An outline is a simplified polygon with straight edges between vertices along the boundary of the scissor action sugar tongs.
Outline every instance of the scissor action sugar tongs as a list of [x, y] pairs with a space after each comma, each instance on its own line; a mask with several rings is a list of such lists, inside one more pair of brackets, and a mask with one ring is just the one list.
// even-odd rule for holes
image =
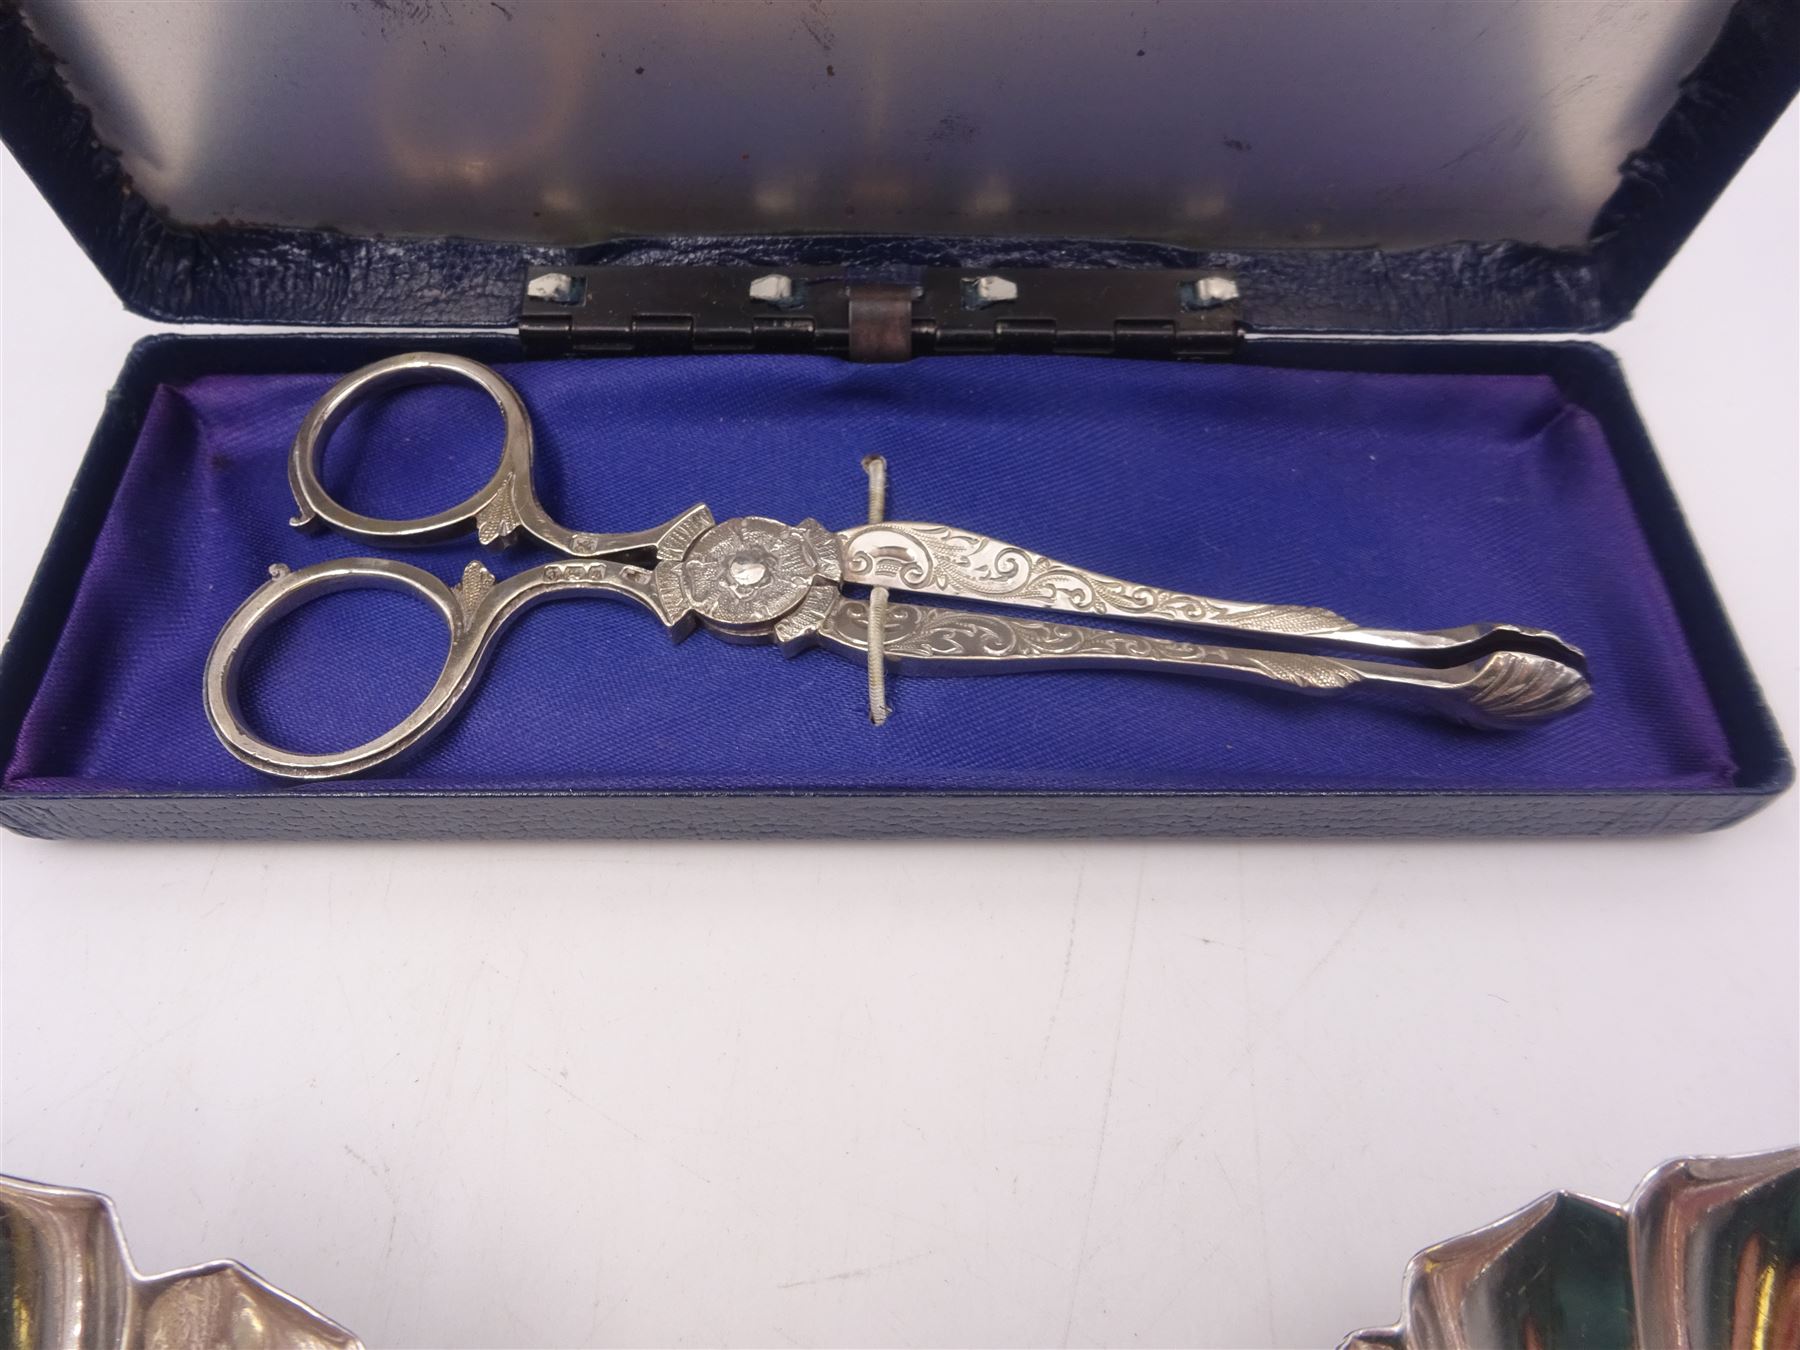
[[[518, 394], [496, 371], [449, 354], [410, 354], [379, 361], [341, 379], [308, 413], [294, 441], [288, 467], [301, 527], [327, 525], [359, 539], [400, 544], [438, 543], [474, 531], [483, 544], [502, 547], [525, 534], [569, 557], [497, 581], [480, 561], [471, 561], [455, 587], [414, 566], [375, 557], [328, 561], [293, 571], [279, 564], [225, 624], [210, 653], [204, 680], [207, 714], [222, 743], [245, 764], [285, 779], [329, 779], [364, 772], [416, 747], [443, 727], [469, 696], [501, 631], [513, 617], [538, 602], [596, 593], [627, 597], [646, 607], [677, 641], [700, 625], [733, 642], [773, 643], [790, 655], [816, 645], [901, 671], [962, 674], [1080, 668], [1143, 670], [1220, 677], [1322, 696], [1356, 690], [1484, 729], [1526, 728], [1578, 706], [1591, 692], [1580, 651], [1548, 632], [1504, 624], [1478, 624], [1427, 632], [1364, 628], [1325, 608], [1218, 600], [1112, 578], [977, 533], [940, 524], [880, 522], [832, 532], [810, 518], [794, 526], [754, 515], [716, 522], [705, 505], [695, 505], [661, 526], [625, 535], [570, 531], [549, 518], [533, 494], [531, 422]], [[386, 733], [339, 753], [297, 753], [269, 744], [247, 727], [236, 694], [241, 660], [259, 632], [291, 610], [323, 595], [357, 587], [417, 593], [437, 608], [451, 635], [443, 670], [419, 707]], [[505, 439], [499, 467], [485, 485], [454, 508], [412, 520], [380, 520], [350, 511], [331, 498], [319, 478], [322, 446], [355, 402], [379, 389], [442, 380], [467, 380], [493, 397], [504, 417]], [[975, 602], [1255, 638], [1267, 646], [1249, 648], [960, 608], [894, 603], [871, 622], [871, 599], [845, 592], [846, 585]], [[1300, 645], [1353, 655], [1296, 651]]]

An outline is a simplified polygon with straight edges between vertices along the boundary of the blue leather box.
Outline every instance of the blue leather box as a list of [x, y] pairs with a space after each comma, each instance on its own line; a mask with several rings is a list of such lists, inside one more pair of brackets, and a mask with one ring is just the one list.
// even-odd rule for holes
[[[141, 342], [121, 373], [0, 662], [0, 822], [26, 834], [77, 837], [687, 836], [945, 834], [1597, 834], [1709, 829], [1743, 818], [1790, 785], [1793, 770], [1610, 354], [1569, 338], [1622, 321], [1796, 91], [1800, 12], [1790, 0], [1529, 7], [1360, 0], [1308, 12], [1230, 1], [1130, 21], [1107, 5], [869, 6], [824, 19], [814, 7], [196, 6], [172, 23], [156, 9], [32, 0], [0, 11], [0, 134], [129, 307], [168, 321], [285, 326], [239, 337], [173, 332]], [[538, 424], [540, 495], [570, 526], [629, 530], [703, 497], [720, 510], [855, 524], [867, 449], [889, 457], [896, 515], [957, 523], [1132, 578], [1244, 599], [1327, 604], [1367, 623], [1424, 628], [1495, 618], [1555, 628], [1590, 651], [1596, 698], [1564, 724], [1497, 737], [1356, 706], [1134, 674], [899, 681], [890, 723], [868, 725], [856, 666], [695, 640], [671, 651], [640, 613], [558, 605], [511, 634], [472, 710], [440, 745], [382, 779], [296, 786], [261, 780], [209, 740], [199, 706], [206, 643], [266, 566], [371, 550], [286, 534], [284, 452], [300, 413], [335, 377], [381, 356], [424, 347], [504, 366]], [[404, 709], [420, 673], [391, 649], [430, 630], [373, 608], [359, 630], [322, 621], [347, 595], [294, 616], [251, 707], [295, 735], [365, 734]], [[348, 490], [398, 515], [438, 506], [420, 479], [475, 471], [486, 424], [450, 390], [430, 390], [345, 429], [350, 439], [433, 448], [357, 475]], [[814, 309], [759, 310], [741, 282], [766, 271], [811, 279]], [[965, 288], [987, 274], [1021, 287], [996, 309]], [[583, 283], [568, 305], [526, 285], [549, 272]], [[416, 560], [452, 578], [474, 543]], [[856, 315], [868, 296], [890, 303], [882, 323]]]

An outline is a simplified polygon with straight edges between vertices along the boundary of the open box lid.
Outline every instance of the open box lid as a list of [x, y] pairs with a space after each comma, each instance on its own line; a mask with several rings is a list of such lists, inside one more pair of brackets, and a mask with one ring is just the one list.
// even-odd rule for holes
[[160, 319], [324, 325], [506, 326], [518, 323], [528, 269], [606, 264], [818, 265], [877, 274], [908, 266], [1182, 268], [1232, 277], [1247, 327], [1260, 332], [1593, 331], [1622, 321], [1800, 85], [1800, 7], [1792, 0], [1210, 0], [1206, 3], [1057, 3], [1053, 0], [547, 4], [526, 0], [153, 0], [0, 0], [0, 134], [129, 308]]

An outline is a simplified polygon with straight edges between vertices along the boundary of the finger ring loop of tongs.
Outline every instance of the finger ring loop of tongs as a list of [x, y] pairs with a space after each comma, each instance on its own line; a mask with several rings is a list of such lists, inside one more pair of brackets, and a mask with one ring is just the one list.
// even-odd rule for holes
[[[1321, 696], [1353, 691], [1485, 729], [1525, 729], [1567, 712], [1591, 695], [1581, 651], [1549, 632], [1493, 622], [1424, 632], [1361, 627], [1327, 608], [1220, 600], [1113, 578], [968, 530], [932, 523], [882, 522], [832, 532], [810, 518], [794, 525], [754, 515], [717, 522], [701, 503], [657, 527], [626, 534], [571, 531], [549, 518], [533, 491], [531, 421], [517, 392], [494, 370], [458, 356], [415, 353], [383, 360], [346, 376], [314, 405], [297, 434], [288, 462], [299, 526], [327, 525], [356, 538], [402, 545], [435, 543], [471, 533], [494, 548], [527, 534], [568, 557], [497, 581], [480, 561], [470, 562], [454, 587], [418, 567], [374, 557], [333, 561], [291, 571], [280, 565], [226, 622], [207, 659], [205, 694], [208, 718], [223, 744], [247, 765], [287, 779], [330, 779], [365, 772], [421, 745], [469, 698], [500, 631], [521, 611], [542, 601], [594, 594], [629, 598], [644, 607], [678, 640], [700, 626], [732, 641], [773, 643], [790, 655], [816, 645], [865, 661], [871, 634], [867, 602], [846, 585], [1050, 613], [1048, 619], [912, 603], [890, 603], [880, 637], [883, 659], [896, 671], [959, 674], [1086, 668], [1206, 675]], [[292, 609], [329, 593], [356, 588], [401, 589], [424, 597], [443, 618], [452, 639], [442, 671], [420, 705], [387, 733], [340, 753], [297, 753], [271, 744], [248, 728], [236, 695], [240, 664], [261, 631]], [[486, 484], [454, 508], [411, 520], [381, 520], [350, 511], [332, 499], [318, 475], [323, 444], [355, 402], [377, 390], [441, 380], [464, 380], [486, 391], [501, 409], [506, 434], [500, 464]], [[1185, 635], [1166, 637], [1064, 621], [1063, 616], [1165, 626]], [[1257, 646], [1214, 645], [1213, 636], [1255, 639]]]

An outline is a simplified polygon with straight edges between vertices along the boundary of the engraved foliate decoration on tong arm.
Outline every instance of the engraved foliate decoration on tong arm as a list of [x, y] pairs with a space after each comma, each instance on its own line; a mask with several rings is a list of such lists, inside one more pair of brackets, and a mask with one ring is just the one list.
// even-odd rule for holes
[[[209, 720], [225, 747], [256, 769], [290, 779], [328, 779], [363, 772], [413, 750], [446, 724], [468, 697], [503, 626], [534, 603], [583, 595], [609, 595], [637, 601], [679, 641], [700, 626], [731, 642], [773, 643], [790, 655], [816, 645], [882, 667], [940, 675], [1077, 668], [1203, 675], [1323, 697], [1352, 691], [1489, 730], [1529, 727], [1573, 709], [1591, 694], [1580, 650], [1542, 630], [1488, 623], [1422, 632], [1363, 627], [1325, 607], [1221, 600], [1113, 577], [966, 529], [935, 523], [878, 521], [833, 533], [810, 518], [794, 526], [756, 515], [719, 521], [698, 504], [659, 526], [628, 534], [571, 531], [549, 518], [531, 490], [531, 425], [517, 392], [495, 371], [460, 357], [415, 353], [378, 362], [341, 379], [303, 420], [288, 461], [299, 526], [327, 525], [359, 539], [397, 544], [434, 543], [472, 533], [494, 548], [526, 535], [569, 557], [498, 580], [480, 563], [471, 563], [454, 589], [423, 569], [379, 558], [336, 560], [293, 571], [278, 566], [226, 623], [209, 656], [204, 685]], [[293, 608], [332, 591], [363, 587], [398, 589], [423, 597], [442, 615], [452, 638], [441, 675], [418, 708], [383, 735], [343, 752], [300, 754], [272, 745], [248, 727], [237, 700], [237, 680], [245, 654], [262, 630]], [[319, 477], [323, 444], [355, 402], [380, 388], [442, 380], [471, 382], [495, 399], [506, 427], [501, 464], [487, 484], [453, 508], [413, 520], [387, 521], [354, 513], [332, 499]], [[1050, 619], [894, 602], [872, 618], [870, 603], [845, 586], [939, 598], [957, 603], [1048, 612]], [[1164, 638], [1065, 618], [1173, 627], [1183, 636]], [[1255, 646], [1217, 645], [1204, 638], [1253, 638]]]
[[1356, 627], [1348, 619], [1328, 610], [1314, 607], [1244, 604], [1212, 599], [1122, 580], [1054, 560], [1022, 547], [940, 524], [885, 522], [845, 532], [849, 548], [848, 581], [947, 596], [981, 597], [990, 601], [1180, 626], [1223, 624], [1245, 631], [1293, 634], [1329, 633]]

